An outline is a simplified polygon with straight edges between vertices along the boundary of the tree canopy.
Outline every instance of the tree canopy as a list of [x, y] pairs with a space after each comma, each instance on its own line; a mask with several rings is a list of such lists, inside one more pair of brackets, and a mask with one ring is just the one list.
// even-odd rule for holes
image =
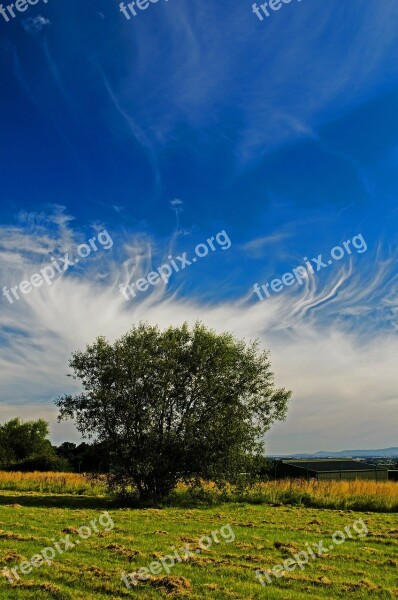
[[123, 493], [131, 484], [137, 488], [142, 498], [164, 498], [174, 487], [179, 479], [197, 476], [204, 478], [231, 480], [241, 471], [247, 469], [251, 459], [263, 451], [263, 435], [275, 421], [284, 419], [291, 392], [274, 387], [268, 352], [261, 350], [258, 341], [247, 343], [228, 333], [218, 334], [199, 323], [192, 328], [186, 324], [160, 331], [158, 327], [141, 323], [112, 344], [102, 336], [84, 350], [75, 352], [70, 361], [73, 377], [82, 383], [82, 392], [74, 396], [66, 395], [55, 401], [60, 410], [59, 419], [75, 418], [77, 428], [84, 437], [105, 443], [110, 449], [111, 484]]
[[0, 464], [1, 468], [14, 468], [23, 469], [25, 465], [30, 465], [43, 464], [48, 465], [52, 468], [56, 467], [55, 454], [50, 442], [47, 438], [49, 434], [48, 423], [42, 419], [24, 422], [18, 418], [14, 418], [0, 426]]

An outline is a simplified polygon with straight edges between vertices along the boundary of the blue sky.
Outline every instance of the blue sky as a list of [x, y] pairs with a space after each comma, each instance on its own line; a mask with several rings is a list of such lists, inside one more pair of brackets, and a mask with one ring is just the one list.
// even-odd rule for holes
[[[395, 0], [337, 2], [333, 0], [292, 0], [260, 23], [248, 0], [160, 1], [128, 21], [111, 0], [39, 3], [7, 22], [0, 15], [0, 65], [2, 88], [0, 101], [1, 159], [0, 268], [1, 286], [13, 286], [105, 227], [113, 239], [113, 249], [95, 253], [51, 285], [36, 289], [12, 305], [0, 297], [0, 418], [44, 416], [50, 420], [53, 440], [78, 439], [72, 425], [57, 425], [52, 398], [75, 388], [66, 376], [69, 353], [102, 334], [114, 339], [140, 318], [164, 325], [199, 319], [219, 330], [228, 329], [245, 338], [259, 337], [271, 354], [277, 385], [290, 387], [294, 393], [289, 418], [267, 435], [267, 450], [274, 453], [397, 446], [397, 285], [398, 41], [396, 35], [398, 6]], [[167, 286], [159, 286], [126, 303], [117, 287], [159, 267], [169, 254], [192, 253], [195, 245], [225, 229], [233, 245], [226, 252], [219, 250], [172, 277]], [[361, 233], [368, 250], [347, 256], [300, 285], [289, 287], [260, 303], [253, 292], [253, 283], [264, 284], [302, 264], [304, 257], [316, 257]]]

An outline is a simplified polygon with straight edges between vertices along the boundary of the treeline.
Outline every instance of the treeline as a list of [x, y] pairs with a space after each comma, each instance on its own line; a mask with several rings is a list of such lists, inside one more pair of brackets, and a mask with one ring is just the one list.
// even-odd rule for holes
[[0, 470], [29, 472], [34, 471], [47, 471], [103, 473], [109, 472], [108, 451], [104, 444], [94, 444], [65, 442], [58, 446], [53, 446], [48, 438], [49, 434], [49, 425], [44, 419], [33, 421], [22, 422], [18, 417], [0, 425]]

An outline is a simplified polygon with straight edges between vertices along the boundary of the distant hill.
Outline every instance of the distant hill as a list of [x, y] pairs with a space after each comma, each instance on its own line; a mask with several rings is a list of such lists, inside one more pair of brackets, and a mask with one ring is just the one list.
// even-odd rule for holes
[[398, 447], [392, 447], [390, 448], [381, 449], [365, 450], [347, 450], [335, 452], [321, 451], [311, 454], [306, 454], [302, 453], [292, 454], [286, 455], [290, 457], [307, 458], [334, 458], [365, 457], [376, 457], [380, 458], [387, 457], [398, 457]]

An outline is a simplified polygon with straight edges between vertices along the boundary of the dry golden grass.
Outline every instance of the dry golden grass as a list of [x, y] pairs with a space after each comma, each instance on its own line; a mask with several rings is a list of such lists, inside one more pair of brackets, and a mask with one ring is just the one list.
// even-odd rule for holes
[[35, 491], [47, 493], [59, 493], [84, 494], [105, 492], [105, 486], [98, 482], [94, 482], [84, 475], [75, 473], [41, 472], [21, 473], [23, 472], [8, 472], [0, 471], [0, 490], [27, 491]]
[[[242, 490], [229, 486], [221, 492], [214, 483], [204, 483], [198, 493], [191, 495], [186, 484], [179, 484], [172, 500], [177, 504], [196, 501], [207, 503], [216, 503], [224, 501], [236, 501], [254, 503], [279, 504], [289, 504], [328, 508], [360, 510], [370, 510], [384, 512], [398, 512], [398, 482], [388, 481], [354, 480], [350, 481], [319, 481], [293, 480], [279, 480], [260, 483]], [[0, 490], [25, 491], [59, 494], [100, 495], [106, 494], [106, 485], [103, 477], [94, 481], [82, 474], [71, 473], [43, 472], [24, 473], [0, 471]]]
[[[349, 481], [324, 481], [293, 479], [284, 479], [259, 483], [243, 491], [237, 489], [230, 486], [221, 493], [213, 483], [203, 484], [202, 489], [198, 491], [197, 498], [205, 501], [232, 500], [256, 503], [301, 505], [314, 507], [359, 510], [370, 510], [384, 512], [398, 512], [398, 482], [388, 481], [355, 480]], [[186, 487], [180, 484], [177, 493], [184, 494]]]
[[275, 490], [276, 502], [278, 498], [284, 503], [290, 499], [294, 504], [296, 499], [300, 499], [299, 503], [311, 506], [330, 508], [358, 510], [370, 510], [392, 512], [398, 511], [398, 483], [391, 481], [358, 480], [349, 481], [308, 481], [298, 480], [269, 482], [269, 492]]
[[307, 493], [315, 497], [328, 497], [332, 498], [351, 497], [364, 497], [368, 496], [379, 497], [391, 501], [398, 501], [398, 486], [396, 482], [392, 481], [352, 480], [353, 481], [332, 481], [300, 480], [297, 479], [293, 480], [275, 480], [260, 485], [271, 490], [279, 492], [295, 490]]

